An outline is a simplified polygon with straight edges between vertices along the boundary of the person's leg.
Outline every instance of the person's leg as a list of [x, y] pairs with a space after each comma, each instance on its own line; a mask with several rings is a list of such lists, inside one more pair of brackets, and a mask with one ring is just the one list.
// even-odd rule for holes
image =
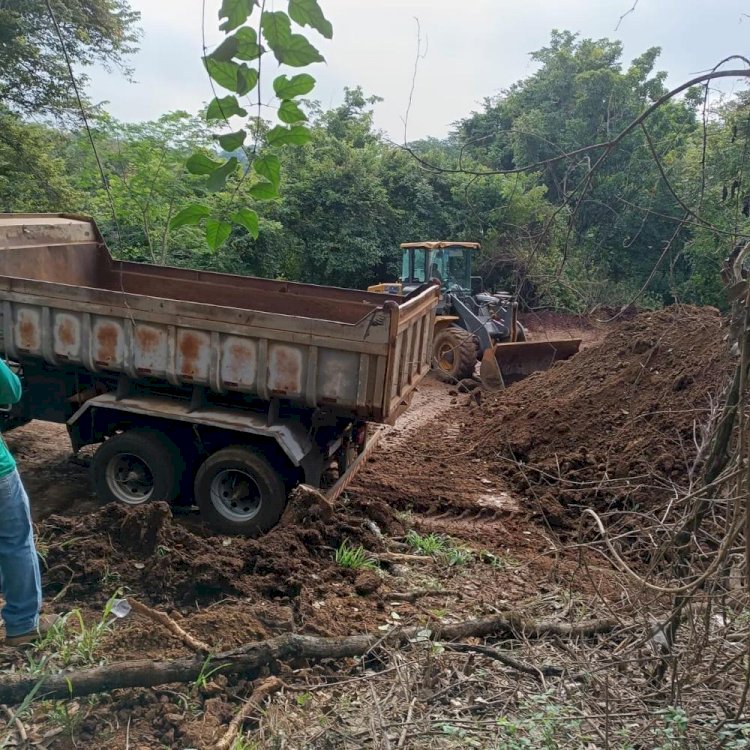
[[42, 599], [39, 564], [34, 542], [29, 502], [19, 474], [15, 471], [0, 479], [0, 577], [2, 581], [5, 604], [2, 615], [8, 637], [29, 633], [37, 628]]

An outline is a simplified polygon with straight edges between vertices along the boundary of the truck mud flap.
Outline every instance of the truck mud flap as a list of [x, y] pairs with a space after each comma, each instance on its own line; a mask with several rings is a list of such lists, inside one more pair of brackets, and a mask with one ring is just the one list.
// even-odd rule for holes
[[387, 429], [383, 427], [378, 427], [370, 437], [362, 451], [351, 464], [347, 470], [329, 490], [325, 494], [326, 499], [333, 504], [346, 489], [362, 467], [363, 467], [377, 446], [382, 436]]

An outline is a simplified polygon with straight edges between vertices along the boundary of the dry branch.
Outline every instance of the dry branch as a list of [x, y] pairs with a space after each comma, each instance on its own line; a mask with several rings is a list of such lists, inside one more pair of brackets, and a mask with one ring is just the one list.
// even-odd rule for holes
[[209, 645], [193, 636], [187, 632], [165, 613], [155, 610], [140, 602], [131, 598], [128, 601], [134, 611], [139, 614], [163, 626], [171, 633], [178, 638], [186, 645], [193, 650], [199, 653], [208, 653], [212, 650]]
[[[123, 688], [150, 687], [172, 683], [186, 683], [196, 680], [206, 666], [206, 659], [189, 657], [168, 661], [134, 660], [84, 670], [70, 671], [44, 677], [10, 674], [0, 681], [0, 703], [14, 704], [22, 701], [36, 688], [33, 699], [70, 698]], [[425, 625], [396, 631], [386, 636], [370, 634], [328, 638], [291, 633], [267, 640], [248, 644], [237, 649], [211, 656], [211, 666], [218, 673], [256, 676], [260, 669], [279, 661], [336, 659], [362, 656], [381, 644], [400, 645], [423, 636]], [[499, 615], [456, 623], [441, 624], [431, 630], [431, 638], [448, 641], [492, 635], [515, 637], [539, 638], [548, 635], [559, 635], [567, 638], [591, 636], [613, 630], [617, 624], [615, 620], [590, 620], [576, 625], [546, 620], [530, 620], [517, 612], [507, 612]]]
[[252, 712], [259, 708], [268, 697], [277, 692], [283, 687], [282, 681], [278, 678], [272, 676], [262, 681], [258, 686], [254, 688], [252, 694], [232, 720], [229, 725], [228, 729], [215, 746], [215, 750], [229, 750], [232, 746], [240, 731], [244, 722], [249, 718]]
[[397, 552], [384, 552], [380, 553], [371, 553], [370, 556], [382, 562], [391, 563], [415, 563], [420, 564], [434, 562], [434, 558], [430, 556], [417, 555]]
[[565, 671], [559, 667], [551, 665], [543, 665], [539, 667], [521, 662], [493, 648], [481, 645], [458, 643], [444, 644], [446, 649], [452, 651], [466, 653], [478, 653], [492, 659], [523, 673], [528, 674], [537, 679], [541, 679], [548, 676], [561, 676]]

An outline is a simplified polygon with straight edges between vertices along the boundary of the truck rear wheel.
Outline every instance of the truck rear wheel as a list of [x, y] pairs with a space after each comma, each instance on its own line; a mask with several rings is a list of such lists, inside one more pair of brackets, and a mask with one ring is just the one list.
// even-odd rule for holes
[[477, 361], [477, 348], [474, 336], [465, 330], [452, 326], [436, 333], [433, 342], [433, 369], [438, 378], [448, 383], [456, 383], [473, 375]]
[[195, 498], [205, 522], [220, 533], [255, 536], [270, 530], [280, 519], [286, 504], [286, 489], [282, 479], [267, 459], [257, 451], [245, 446], [232, 446], [220, 450], [208, 457], [198, 471], [195, 482]]
[[91, 477], [97, 496], [104, 502], [116, 501], [133, 506], [140, 505], [153, 500], [172, 501], [178, 496], [183, 465], [181, 457], [176, 447], [168, 438], [152, 430], [135, 428], [112, 436], [103, 443], [96, 452], [91, 463]]

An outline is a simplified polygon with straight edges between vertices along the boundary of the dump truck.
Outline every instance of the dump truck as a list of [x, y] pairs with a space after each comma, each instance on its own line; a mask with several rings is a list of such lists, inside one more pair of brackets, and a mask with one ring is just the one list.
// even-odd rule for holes
[[488, 390], [497, 390], [534, 372], [547, 369], [556, 361], [567, 359], [578, 351], [581, 343], [580, 339], [543, 340], [530, 342], [518, 318], [518, 305], [509, 292], [487, 292], [482, 277], [472, 275], [472, 256], [482, 248], [477, 242], [432, 241], [402, 243], [402, 271], [398, 282], [376, 284], [368, 288], [369, 292], [407, 295], [430, 279], [441, 286], [440, 301], [436, 309], [432, 357], [434, 371], [441, 380], [456, 383], [473, 376], [478, 360], [480, 364], [480, 380]]
[[439, 286], [420, 283], [405, 297], [113, 260], [93, 219], [73, 215], [0, 214], [0, 352], [21, 377], [25, 393], [19, 405], [1, 408], [5, 430], [36, 419], [65, 424], [75, 453], [87, 445], [98, 445], [89, 468], [96, 493], [104, 501], [116, 501], [133, 506], [154, 500], [197, 505], [206, 522], [221, 533], [254, 535], [267, 531], [280, 520], [290, 490], [299, 482], [319, 488], [325, 475], [337, 476], [339, 492], [365, 454], [368, 422], [392, 422], [430, 368], [431, 346]]

